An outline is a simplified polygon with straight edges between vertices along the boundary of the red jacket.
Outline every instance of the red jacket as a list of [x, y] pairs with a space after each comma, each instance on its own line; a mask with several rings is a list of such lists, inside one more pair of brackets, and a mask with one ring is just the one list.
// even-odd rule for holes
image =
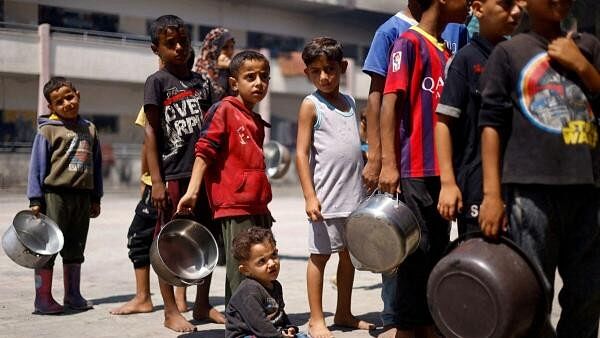
[[264, 156], [262, 150], [265, 133], [263, 128], [271, 126], [266, 122], [259, 115], [249, 110], [234, 97], [230, 96], [212, 106], [205, 118], [200, 136], [195, 147], [196, 156], [201, 157], [207, 162], [208, 166], [204, 176], [205, 183], [214, 218], [232, 217], [247, 215], [259, 215], [268, 213], [267, 205], [271, 200], [272, 196], [271, 187], [265, 172]]

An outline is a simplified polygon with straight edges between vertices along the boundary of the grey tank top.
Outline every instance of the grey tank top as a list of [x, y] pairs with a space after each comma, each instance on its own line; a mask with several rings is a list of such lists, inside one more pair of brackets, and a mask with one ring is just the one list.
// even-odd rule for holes
[[321, 211], [324, 218], [330, 218], [345, 217], [355, 210], [362, 199], [364, 194], [362, 179], [363, 160], [360, 146], [359, 127], [359, 118], [354, 100], [351, 96], [342, 94], [350, 107], [349, 111], [341, 111], [316, 92], [305, 97], [313, 103], [316, 109], [316, 121], [313, 127], [313, 139], [309, 161], [312, 172], [313, 182], [317, 196], [321, 204]]

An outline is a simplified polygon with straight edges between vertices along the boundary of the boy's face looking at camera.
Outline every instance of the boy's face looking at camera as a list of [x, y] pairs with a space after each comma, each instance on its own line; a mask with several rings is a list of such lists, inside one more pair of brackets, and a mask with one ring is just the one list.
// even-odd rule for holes
[[278, 251], [275, 245], [265, 239], [263, 242], [251, 245], [248, 259], [241, 261], [239, 267], [240, 272], [249, 278], [251, 278], [257, 281], [264, 286], [268, 288], [272, 288], [272, 282], [276, 280], [279, 274], [280, 266]]
[[183, 27], [168, 27], [158, 34], [158, 45], [153, 44], [152, 49], [159, 57], [163, 64], [167, 66], [171, 65], [174, 66], [178, 66], [187, 65], [190, 53], [190, 39], [187, 30]]
[[230, 77], [230, 84], [233, 90], [238, 92], [238, 96], [250, 110], [266, 96], [270, 79], [270, 68], [268, 64], [268, 61], [260, 59], [245, 59], [236, 74]]
[[64, 119], [75, 119], [78, 115], [80, 96], [79, 92], [67, 85], [64, 85], [49, 93], [49, 102], [48, 107], [50, 111], [56, 114], [60, 117]]
[[339, 86], [341, 74], [345, 73], [347, 66], [347, 61], [344, 60], [340, 62], [328, 59], [326, 55], [321, 55], [316, 58], [306, 67], [304, 71], [309, 80], [312, 82], [319, 91], [327, 94], [335, 92], [339, 90]]

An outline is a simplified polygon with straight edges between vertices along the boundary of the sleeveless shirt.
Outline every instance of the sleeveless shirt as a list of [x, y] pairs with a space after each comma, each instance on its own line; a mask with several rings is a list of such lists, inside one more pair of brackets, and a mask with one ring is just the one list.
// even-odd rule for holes
[[312, 172], [313, 182], [317, 196], [321, 204], [323, 218], [347, 217], [358, 206], [364, 195], [362, 179], [363, 162], [359, 132], [359, 120], [354, 99], [350, 96], [341, 93], [350, 108], [347, 112], [341, 111], [316, 92], [305, 97], [315, 105], [316, 113], [316, 121], [313, 127], [313, 139], [309, 161]]

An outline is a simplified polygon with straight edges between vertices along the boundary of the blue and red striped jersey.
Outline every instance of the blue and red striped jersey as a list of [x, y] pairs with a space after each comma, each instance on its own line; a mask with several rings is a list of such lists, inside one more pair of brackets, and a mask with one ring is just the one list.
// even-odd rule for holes
[[385, 87], [384, 94], [393, 93], [401, 94], [401, 101], [396, 104], [397, 113], [396, 156], [401, 177], [416, 177], [439, 176], [439, 170], [434, 140], [434, 128], [437, 121], [435, 110], [441, 95], [444, 84], [444, 72], [447, 61], [451, 55], [445, 44], [418, 27], [413, 26], [396, 40], [391, 51]]

